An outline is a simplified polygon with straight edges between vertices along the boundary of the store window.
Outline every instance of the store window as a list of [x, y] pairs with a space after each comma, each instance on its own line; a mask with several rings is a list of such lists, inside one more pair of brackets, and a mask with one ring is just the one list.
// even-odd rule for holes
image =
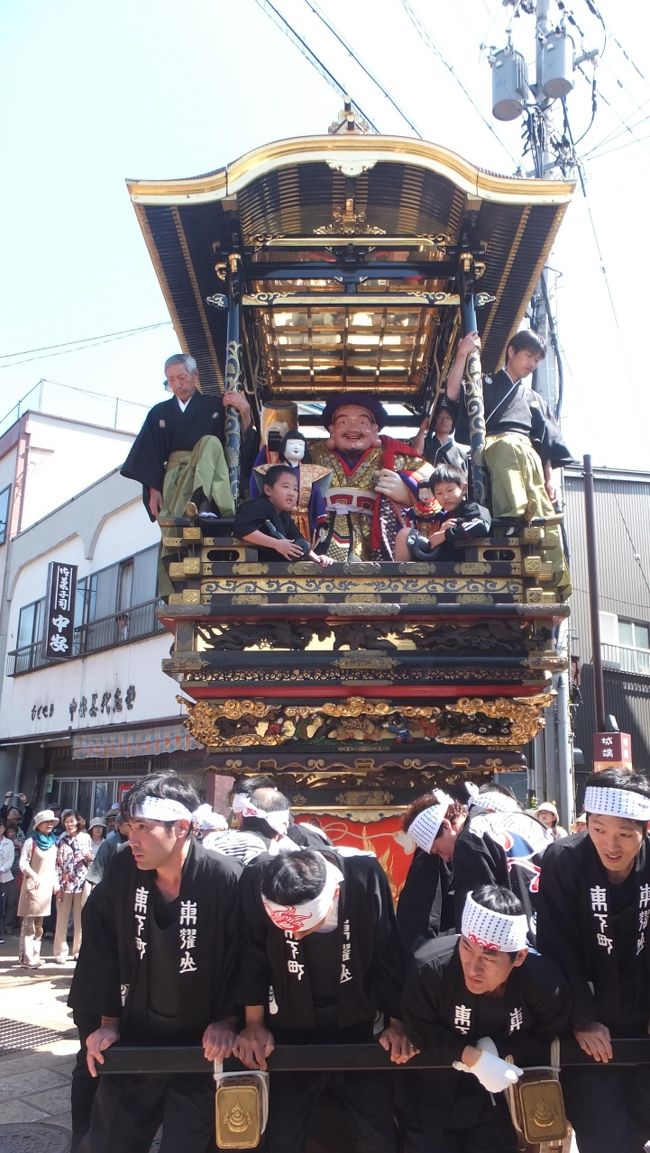
[[631, 620], [618, 619], [619, 654], [620, 666], [624, 671], [645, 675], [650, 675], [650, 624]]

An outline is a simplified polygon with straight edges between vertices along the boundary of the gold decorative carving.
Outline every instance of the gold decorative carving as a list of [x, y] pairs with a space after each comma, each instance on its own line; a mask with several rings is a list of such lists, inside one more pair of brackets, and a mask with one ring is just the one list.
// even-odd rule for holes
[[544, 711], [554, 700], [554, 693], [542, 693], [531, 697], [484, 699], [466, 697], [445, 706], [403, 705], [399, 708], [389, 701], [352, 697], [345, 701], [290, 706], [267, 705], [257, 700], [200, 701], [191, 705], [184, 723], [197, 741], [209, 748], [278, 747], [293, 741], [346, 745], [365, 744], [409, 745], [413, 740], [434, 742], [440, 746], [464, 745], [508, 747], [524, 745], [544, 727]]

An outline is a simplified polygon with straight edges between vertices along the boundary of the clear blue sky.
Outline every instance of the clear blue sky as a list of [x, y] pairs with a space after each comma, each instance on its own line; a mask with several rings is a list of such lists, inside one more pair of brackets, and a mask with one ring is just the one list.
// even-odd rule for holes
[[[125, 188], [125, 177], [183, 177], [215, 169], [271, 139], [325, 131], [341, 106], [341, 100], [253, 0], [115, 0], [108, 6], [81, 0], [5, 0], [0, 7], [3, 184], [0, 307], [0, 417], [42, 377], [151, 405], [161, 397], [162, 360], [178, 346], [171, 326], [59, 357], [30, 351], [44, 346], [167, 322], [166, 309]], [[650, 177], [650, 68], [647, 11], [632, 0], [600, 0], [608, 35], [606, 51], [598, 70], [598, 103], [594, 126], [577, 150], [585, 159], [588, 203], [578, 193], [559, 237], [553, 265], [558, 269], [558, 320], [566, 367], [566, 435], [576, 455], [591, 451], [597, 465], [649, 468], [650, 421], [644, 291], [650, 252], [645, 203]], [[421, 40], [401, 0], [321, 0], [321, 8], [427, 138], [452, 148], [479, 165], [509, 175], [520, 158], [520, 123], [500, 125], [490, 119], [491, 75], [482, 44], [504, 46], [511, 11], [498, 0], [407, 0], [450, 68]], [[279, 6], [384, 132], [411, 135], [406, 124], [328, 34], [303, 0], [276, 0]], [[568, 108], [575, 139], [586, 130], [592, 110], [588, 81], [579, 75]], [[587, 48], [602, 48], [605, 35], [584, 0], [576, 1], [573, 11]], [[532, 54], [532, 20], [523, 17], [512, 24], [516, 44]]]

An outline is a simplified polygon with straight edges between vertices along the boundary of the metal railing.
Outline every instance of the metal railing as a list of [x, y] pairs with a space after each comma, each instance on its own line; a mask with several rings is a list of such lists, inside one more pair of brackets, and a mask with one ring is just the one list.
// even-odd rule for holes
[[601, 647], [603, 664], [607, 667], [638, 675], [650, 676], [650, 651], [631, 647], [602, 643]]
[[[71, 657], [78, 657], [144, 638], [163, 630], [164, 626], [156, 619], [156, 609], [161, 603], [160, 599], [154, 599], [75, 627]], [[17, 676], [55, 663], [43, 655], [43, 641], [38, 641], [10, 652], [7, 657], [6, 676]]]

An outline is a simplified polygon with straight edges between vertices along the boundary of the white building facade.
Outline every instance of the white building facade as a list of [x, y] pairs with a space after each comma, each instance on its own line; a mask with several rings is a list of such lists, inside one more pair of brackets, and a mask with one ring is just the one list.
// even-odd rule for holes
[[[2, 609], [2, 632], [6, 637], [3, 690], [0, 700], [0, 788], [23, 792], [37, 803], [45, 802], [78, 808], [86, 818], [102, 814], [136, 778], [157, 768], [175, 767], [187, 771], [193, 761], [200, 779], [203, 753], [197, 750], [181, 723], [182, 707], [177, 700], [178, 686], [161, 671], [161, 662], [169, 653], [172, 639], [155, 616], [159, 529], [147, 517], [138, 487], [114, 471], [73, 497], [9, 542]], [[49, 627], [46, 597], [50, 561], [76, 567], [77, 584], [70, 651], [54, 661], [45, 657], [43, 642]]]

